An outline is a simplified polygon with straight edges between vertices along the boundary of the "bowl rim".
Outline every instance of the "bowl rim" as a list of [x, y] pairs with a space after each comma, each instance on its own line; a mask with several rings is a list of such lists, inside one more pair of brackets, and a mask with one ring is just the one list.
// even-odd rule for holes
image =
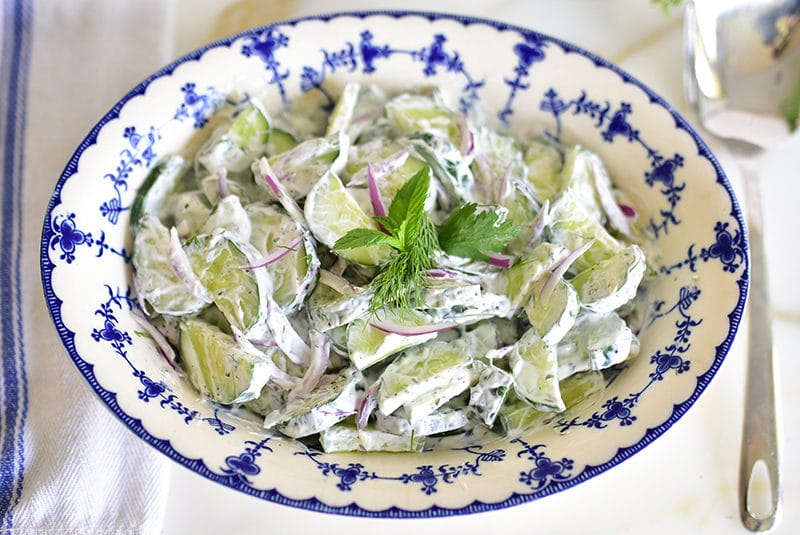
[[[739, 202], [723, 169], [702, 137], [675, 108], [642, 82], [612, 62], [570, 42], [533, 29], [489, 18], [431, 10], [376, 9], [335, 11], [296, 17], [250, 28], [211, 42], [177, 58], [148, 76], [116, 102], [87, 133], [61, 172], [46, 209], [40, 244], [40, 272], [45, 301], [57, 332], [70, 357], [86, 382], [107, 407], [130, 431], [171, 460], [205, 478], [235, 490], [275, 503], [312, 511], [349, 516], [377, 518], [424, 518], [452, 516], [499, 510], [535, 500], [570, 488], [612, 468], [645, 448], [680, 419], [705, 390], [728, 354], [741, 322], [750, 280], [749, 238]], [[458, 22], [465, 26], [484, 25], [499, 31], [514, 31], [535, 36], [558, 45], [567, 53], [577, 53], [592, 61], [596, 67], [612, 71], [626, 83], [633, 84], [672, 116], [676, 128], [685, 130], [697, 144], [698, 155], [712, 164], [719, 185], [723, 186], [731, 201], [731, 215], [743, 229], [742, 241], [745, 253], [736, 306], [728, 315], [728, 334], [716, 348], [713, 361], [707, 371], [697, 378], [697, 384], [691, 395], [681, 403], [675, 403], [668, 418], [656, 427], [648, 428], [641, 439], [633, 445], [618, 448], [616, 454], [604, 463], [588, 466], [579, 475], [562, 482], [555, 482], [539, 492], [528, 494], [513, 493], [500, 502], [485, 502], [478, 499], [463, 507], [451, 508], [433, 505], [426, 509], [410, 510], [395, 506], [377, 510], [365, 509], [354, 502], [343, 506], [329, 505], [314, 496], [307, 499], [295, 499], [284, 496], [278, 489], [262, 490], [243, 484], [235, 485], [209, 468], [203, 460], [186, 457], [173, 447], [169, 439], [159, 439], [148, 432], [140, 420], [129, 416], [118, 404], [115, 393], [100, 385], [90, 364], [75, 350], [74, 335], [64, 324], [60, 307], [61, 301], [53, 290], [52, 277], [56, 264], [51, 261], [48, 250], [52, 211], [61, 203], [61, 192], [66, 181], [78, 171], [78, 164], [85, 150], [97, 143], [98, 134], [110, 122], [118, 118], [121, 111], [130, 100], [143, 94], [152, 82], [169, 75], [182, 64], [199, 60], [208, 50], [230, 45], [238, 39], [274, 28], [289, 26], [293, 27], [305, 22], [350, 18], [366, 19], [381, 16], [397, 18], [420, 17], [430, 21], [443, 20]]]

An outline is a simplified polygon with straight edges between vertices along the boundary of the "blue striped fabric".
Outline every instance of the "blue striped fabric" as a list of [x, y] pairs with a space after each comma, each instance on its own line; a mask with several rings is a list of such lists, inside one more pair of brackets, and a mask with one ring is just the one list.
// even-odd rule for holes
[[0, 51], [0, 168], [2, 172], [2, 188], [0, 200], [0, 233], [4, 238], [0, 253], [0, 349], [2, 353], [2, 365], [0, 371], [0, 480], [0, 531], [5, 532], [13, 528], [13, 513], [22, 491], [24, 471], [24, 433], [27, 410], [27, 389], [22, 324], [21, 289], [22, 226], [23, 217], [22, 190], [26, 101], [31, 34], [32, 8], [28, 0], [3, 0], [2, 25], [2, 41]]

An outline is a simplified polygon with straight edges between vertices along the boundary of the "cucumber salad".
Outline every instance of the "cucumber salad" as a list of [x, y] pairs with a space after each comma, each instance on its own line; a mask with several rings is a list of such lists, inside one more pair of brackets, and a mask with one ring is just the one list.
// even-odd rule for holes
[[433, 88], [390, 94], [372, 85], [346, 84], [333, 108], [299, 104], [271, 114], [254, 98], [216, 116], [199, 148], [164, 158], [152, 169], [131, 206], [134, 282], [146, 330], [169, 361], [206, 400], [263, 417], [264, 427], [328, 451], [420, 451], [458, 440], [522, 433], [544, 424], [606, 386], [608, 370], [637, 355], [642, 296], [650, 273], [635, 222], [635, 211], [612, 182], [600, 157], [581, 146], [559, 146], [534, 135], [515, 136], [485, 127], [454, 110], [443, 91]]

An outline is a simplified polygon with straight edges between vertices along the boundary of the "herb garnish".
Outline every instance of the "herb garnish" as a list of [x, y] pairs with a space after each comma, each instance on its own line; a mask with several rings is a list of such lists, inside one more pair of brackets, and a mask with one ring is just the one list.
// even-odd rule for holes
[[467, 203], [461, 205], [454, 210], [439, 232], [439, 244], [442, 250], [452, 255], [479, 260], [488, 260], [487, 252], [499, 252], [503, 250], [508, 242], [516, 238], [521, 229], [510, 220], [503, 220], [499, 212], [488, 207], [479, 211], [477, 203]]
[[380, 244], [386, 244], [397, 250], [398, 254], [392, 256], [372, 282], [373, 295], [371, 306], [373, 312], [382, 307], [390, 307], [402, 313], [412, 310], [420, 300], [421, 292], [425, 282], [425, 273], [433, 266], [433, 255], [437, 245], [436, 229], [424, 208], [430, 185], [430, 168], [426, 166], [405, 183], [396, 195], [389, 208], [387, 216], [375, 217], [376, 221], [382, 225], [386, 232], [373, 229], [353, 229], [339, 239], [334, 245], [333, 250], [347, 249]]
[[499, 252], [519, 234], [519, 227], [509, 220], [504, 220], [498, 210], [487, 207], [480, 209], [476, 203], [466, 203], [455, 209], [439, 232], [426, 212], [425, 205], [430, 187], [431, 171], [430, 166], [425, 166], [403, 185], [391, 203], [387, 215], [374, 217], [384, 230], [361, 228], [351, 230], [334, 243], [333, 251], [385, 244], [398, 251], [382, 267], [381, 272], [372, 280], [373, 297], [371, 303], [372, 313], [385, 306], [401, 314], [412, 311], [420, 302], [422, 291], [426, 284], [426, 272], [433, 267], [434, 252], [438, 249], [452, 255], [479, 260], [488, 260], [487, 252]]

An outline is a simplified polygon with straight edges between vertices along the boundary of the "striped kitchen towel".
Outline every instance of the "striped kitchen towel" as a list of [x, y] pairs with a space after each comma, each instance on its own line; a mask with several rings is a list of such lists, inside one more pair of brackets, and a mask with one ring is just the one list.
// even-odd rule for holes
[[16, 534], [31, 533], [161, 533], [169, 481], [169, 460], [128, 431], [94, 395], [62, 348], [44, 301], [39, 274], [39, 246], [45, 210], [57, 180], [69, 157], [95, 122], [129, 89], [170, 59], [172, 43], [171, 2], [160, 0], [118, 1], [90, 0], [3, 0], [0, 22], [0, 224], [0, 346], [2, 353], [0, 372], [0, 533]]

